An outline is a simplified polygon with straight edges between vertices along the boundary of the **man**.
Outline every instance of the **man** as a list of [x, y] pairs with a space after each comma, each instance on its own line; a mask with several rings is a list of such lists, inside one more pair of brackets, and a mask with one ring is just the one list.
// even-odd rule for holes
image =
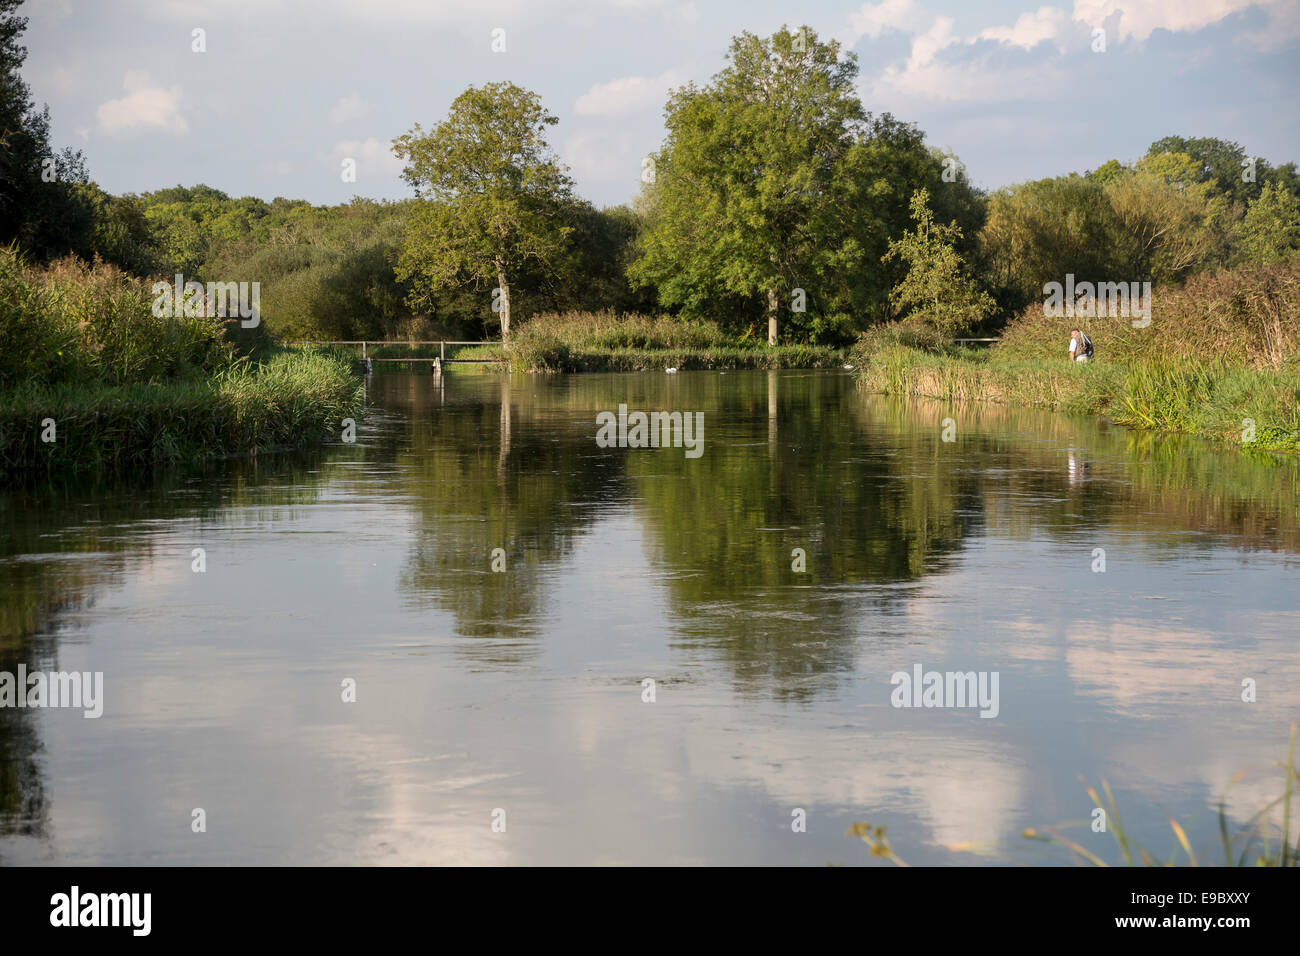
[[1070, 361], [1086, 363], [1093, 357], [1094, 348], [1091, 339], [1078, 328], [1070, 329], [1071, 339], [1069, 346]]

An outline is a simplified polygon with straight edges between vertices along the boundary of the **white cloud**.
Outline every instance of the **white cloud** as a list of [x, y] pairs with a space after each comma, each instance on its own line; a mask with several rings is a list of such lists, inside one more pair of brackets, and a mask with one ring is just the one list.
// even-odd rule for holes
[[363, 100], [359, 92], [353, 91], [340, 99], [330, 110], [329, 117], [331, 123], [340, 124], [366, 115], [370, 110], [373, 104]]
[[321, 158], [332, 170], [335, 174], [339, 174], [342, 168], [341, 164], [344, 159], [352, 159], [356, 161], [356, 173], [358, 183], [369, 179], [398, 177], [405, 165], [392, 152], [390, 142], [370, 137], [363, 140], [346, 140], [337, 142], [329, 154]]
[[565, 139], [561, 155], [575, 175], [590, 181], [612, 182], [625, 179], [631, 192], [639, 189], [643, 158], [658, 147], [658, 143], [642, 134], [619, 130], [597, 130], [587, 129], [574, 132]]
[[638, 76], [629, 76], [594, 85], [577, 99], [574, 105], [574, 114], [584, 116], [625, 116], [637, 113], [661, 109], [666, 102], [669, 89], [684, 83], [684, 78], [679, 70], [672, 69], [654, 77]]
[[959, 38], [954, 35], [952, 29], [954, 22], [951, 17], [937, 17], [925, 32], [918, 35], [914, 38], [910, 57], [907, 62], [908, 71], [916, 70], [931, 63], [938, 52], [946, 47], [959, 42]]
[[[1114, 14], [1119, 13], [1118, 39], [1144, 41], [1158, 28], [1174, 32], [1200, 30], [1217, 22], [1232, 14], [1258, 4], [1259, 0], [1075, 0], [1073, 18], [1094, 27], [1102, 26], [1104, 21]], [[1282, 0], [1277, 6], [1294, 0]]]
[[146, 72], [128, 71], [123, 80], [127, 95], [121, 98], [107, 101], [98, 107], [97, 116], [100, 128], [108, 132], [119, 133], [137, 130], [168, 130], [182, 132], [188, 129], [188, 124], [178, 110], [182, 94], [180, 86], [168, 88], [151, 87]]
[[875, 39], [890, 29], [912, 35], [911, 51], [905, 63], [888, 65], [873, 79], [867, 77], [863, 86], [877, 95], [899, 93], [920, 99], [957, 101], [1042, 99], [1049, 90], [1059, 89], [1060, 59], [1039, 57], [1033, 64], [1007, 66], [990, 63], [986, 56], [961, 57], [941, 54], [953, 46], [969, 47], [981, 40], [1028, 51], [1048, 41], [1064, 56], [1072, 34], [1083, 44], [1091, 28], [1110, 22], [1111, 42], [1144, 42], [1157, 29], [1188, 32], [1203, 29], [1250, 7], [1259, 6], [1267, 12], [1268, 28], [1260, 33], [1241, 34], [1239, 40], [1265, 50], [1278, 50], [1300, 35], [1300, 8], [1291, 0], [1075, 0], [1073, 11], [1046, 5], [1019, 15], [1013, 24], [989, 26], [966, 38], [953, 33], [954, 19], [927, 13], [916, 0], [884, 0], [866, 4], [850, 15], [841, 37], [850, 47], [863, 37]]
[[847, 29], [840, 38], [844, 44], [850, 47], [863, 37], [875, 39], [887, 30], [915, 33], [921, 31], [931, 18], [916, 0], [881, 0], [881, 2], [865, 4], [855, 12], [849, 15]]
[[1043, 6], [1034, 12], [1022, 14], [1011, 27], [993, 27], [983, 30], [978, 34], [978, 38], [995, 40], [1028, 50], [1042, 42], [1061, 38], [1070, 19], [1062, 8]]
[[1059, 95], [1058, 83], [1054, 77], [1045, 74], [1036, 66], [994, 69], [977, 60], [961, 63], [930, 63], [917, 68], [901, 69], [895, 66], [889, 67], [872, 84], [872, 99], [895, 93], [918, 99], [958, 102], [1046, 99]]

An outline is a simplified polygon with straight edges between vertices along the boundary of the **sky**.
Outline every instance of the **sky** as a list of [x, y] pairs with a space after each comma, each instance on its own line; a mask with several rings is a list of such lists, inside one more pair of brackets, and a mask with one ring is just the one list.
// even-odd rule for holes
[[[703, 85], [723, 67], [731, 36], [805, 24], [858, 56], [860, 95], [867, 110], [918, 124], [930, 144], [956, 153], [974, 184], [987, 189], [1140, 157], [1152, 142], [1168, 135], [1222, 137], [1275, 164], [1300, 160], [1296, 102], [1300, 68], [1300, 0], [1083, 0], [1053, 5], [994, 0], [881, 0], [877, 2], [730, 0], [164, 0], [27, 0], [26, 76], [36, 101], [51, 106], [54, 143], [83, 150], [92, 178], [112, 194], [204, 183], [236, 196], [287, 197], [334, 204], [360, 196], [395, 199], [411, 196], [390, 143], [418, 122], [427, 130], [445, 117], [452, 99], [469, 86], [507, 79], [535, 91], [559, 120], [549, 138], [583, 196], [601, 207], [629, 201], [640, 188], [642, 160], [663, 143], [663, 105], [670, 89], [690, 81]], [[355, 182], [343, 179], [347, 159], [355, 160]]]

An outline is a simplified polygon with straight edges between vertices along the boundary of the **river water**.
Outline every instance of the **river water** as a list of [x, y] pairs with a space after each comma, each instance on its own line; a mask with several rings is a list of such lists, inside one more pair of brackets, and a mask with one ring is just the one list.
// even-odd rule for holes
[[[1184, 823], [1197, 853], [1216, 861], [1220, 797], [1232, 822], [1243, 823], [1280, 793], [1289, 722], [1300, 717], [1300, 472], [1295, 461], [1045, 413], [886, 399], [859, 392], [848, 372], [694, 372], [539, 377], [455, 369], [440, 378], [425, 372], [376, 372], [354, 443], [162, 474], [6, 491], [0, 501], [0, 670], [103, 672], [102, 717], [71, 708], [0, 708], [0, 863], [549, 864], [889, 864], [845, 831], [857, 820], [883, 825], [898, 857], [916, 864], [1072, 863], [1069, 851], [1022, 837], [1025, 828], [1051, 826], [1105, 860], [1119, 860], [1113, 832], [1095, 833], [1089, 784], [1111, 783], [1125, 828], [1163, 858], [1176, 846], [1166, 813]], [[601, 447], [595, 419], [618, 408], [703, 414], [698, 458], [683, 447]], [[988, 694], [963, 706], [894, 706], [915, 670], [975, 674]]]

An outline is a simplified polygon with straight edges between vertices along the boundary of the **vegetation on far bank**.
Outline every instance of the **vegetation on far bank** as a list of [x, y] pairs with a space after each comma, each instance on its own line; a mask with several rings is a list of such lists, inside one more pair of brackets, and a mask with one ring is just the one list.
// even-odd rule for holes
[[43, 268], [27, 264], [14, 249], [0, 249], [0, 353], [10, 357], [0, 368], [0, 474], [132, 468], [300, 445], [336, 433], [342, 419], [359, 411], [363, 386], [347, 357], [314, 350], [283, 352], [264, 347], [259, 358], [238, 354], [226, 330], [238, 321], [187, 315], [159, 318], [153, 314], [151, 290], [144, 282], [108, 264], [63, 260]]
[[[1300, 259], [1265, 266], [1250, 265], [1194, 276], [1181, 286], [1157, 287], [1151, 325], [1136, 328], [1129, 318], [1058, 319], [1045, 316], [1041, 306], [1029, 308], [1009, 324], [999, 341], [986, 350], [973, 350], [952, 344], [924, 323], [903, 323], [864, 334], [849, 357], [866, 388], [880, 392], [966, 401], [975, 400], [1042, 406], [1105, 416], [1120, 424], [1200, 435], [1264, 449], [1300, 451]], [[1079, 325], [1095, 342], [1095, 360], [1086, 364], [1071, 363], [1066, 356], [1068, 325]]]
[[[1275, 165], [1226, 139], [1165, 136], [1139, 156], [987, 192], [972, 186], [960, 158], [931, 146], [917, 125], [869, 110], [860, 99], [856, 56], [805, 26], [734, 37], [717, 74], [671, 91], [665, 107], [667, 137], [642, 166], [640, 193], [630, 204], [599, 210], [581, 197], [548, 137], [559, 122], [535, 92], [508, 82], [466, 88], [428, 128], [415, 123], [392, 143], [415, 197], [392, 203], [364, 199], [326, 208], [287, 198], [234, 197], [205, 185], [110, 197], [91, 181], [82, 155], [51, 145], [49, 112], [38, 109], [19, 73], [24, 59], [16, 0], [0, 0], [0, 78], [12, 94], [1, 103], [0, 242], [16, 242], [36, 263], [99, 257], [142, 279], [179, 275], [202, 282], [259, 282], [264, 330], [278, 340], [509, 339], [510, 367], [535, 370], [810, 367], [840, 364], [836, 350], [854, 343], [868, 385], [890, 391], [1037, 403], [1106, 414], [1132, 424], [1228, 437], [1254, 418], [1258, 445], [1294, 448], [1294, 291], [1263, 285], [1276, 267], [1283, 287], [1300, 250], [1300, 175], [1294, 162]], [[1045, 284], [1071, 276], [1090, 283], [1155, 283], [1158, 305], [1149, 330], [1083, 320], [1099, 347], [1098, 364], [1074, 369], [1060, 360], [1070, 320], [1037, 320]], [[203, 324], [144, 328], [98, 315], [104, 366], [119, 360], [142, 383], [211, 373]], [[25, 348], [17, 377], [26, 380], [80, 358], [19, 330]], [[986, 355], [953, 351], [942, 340], [1003, 332], [1003, 341]], [[167, 340], [118, 341], [131, 329]], [[136, 308], [121, 297], [105, 310]]]
[[772, 347], [728, 333], [715, 322], [707, 320], [686, 320], [667, 316], [619, 315], [609, 311], [597, 313], [574, 313], [537, 316], [519, 329], [505, 353], [508, 366], [515, 371], [633, 371], [666, 369], [817, 368], [835, 367], [844, 362], [840, 351], [831, 347], [794, 344]]

